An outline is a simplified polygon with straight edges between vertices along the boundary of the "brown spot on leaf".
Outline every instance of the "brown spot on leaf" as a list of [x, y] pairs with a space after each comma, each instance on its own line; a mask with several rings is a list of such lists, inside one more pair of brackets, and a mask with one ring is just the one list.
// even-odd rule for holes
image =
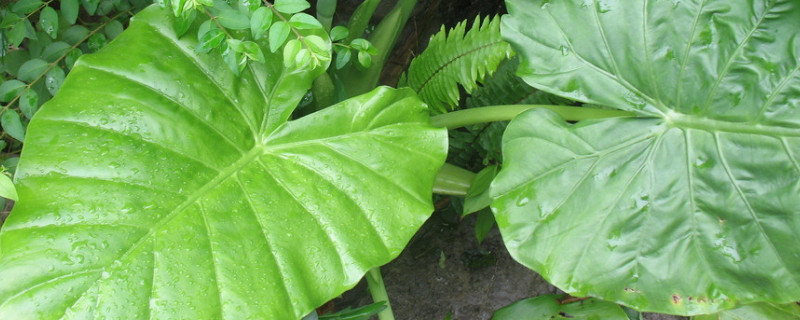
[[673, 303], [675, 304], [679, 304], [681, 301], [681, 296], [677, 294], [673, 294], [672, 297]]

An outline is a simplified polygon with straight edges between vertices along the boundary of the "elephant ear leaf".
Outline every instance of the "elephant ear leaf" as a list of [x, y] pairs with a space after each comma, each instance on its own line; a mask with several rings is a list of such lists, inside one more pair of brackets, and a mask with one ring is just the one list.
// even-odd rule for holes
[[510, 123], [503, 139], [504, 167], [492, 186], [493, 210], [512, 256], [570, 294], [595, 296], [641, 310], [684, 315], [712, 313], [741, 304], [757, 302], [785, 303], [800, 300], [800, 184], [800, 8], [797, 1], [578, 1], [507, 0], [510, 15], [504, 17], [502, 32], [522, 59], [518, 74], [533, 87], [581, 101], [636, 112], [639, 117], [598, 120], [569, 124], [550, 112], [527, 112]]
[[446, 132], [430, 126], [425, 105], [410, 90], [378, 89], [303, 118], [289, 121], [288, 116], [309, 88], [318, 71], [284, 68], [280, 54], [270, 54], [263, 63], [252, 63], [236, 77], [218, 54], [196, 53], [197, 41], [175, 36], [170, 14], [155, 6], [138, 13], [127, 30], [97, 54], [84, 56], [70, 73], [58, 95], [40, 110], [31, 122], [16, 176], [19, 200], [0, 233], [0, 318], [74, 319], [79, 318], [140, 319], [297, 319], [356, 284], [366, 271], [396, 257], [419, 226], [433, 212], [430, 197], [434, 177], [445, 158]]

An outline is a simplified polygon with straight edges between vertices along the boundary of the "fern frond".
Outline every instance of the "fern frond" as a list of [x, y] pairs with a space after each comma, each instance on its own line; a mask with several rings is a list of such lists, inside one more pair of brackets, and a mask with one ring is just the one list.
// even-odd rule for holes
[[[474, 108], [493, 105], [533, 104], [560, 105], [576, 105], [577, 103], [567, 99], [535, 89], [527, 84], [515, 74], [520, 60], [515, 57], [501, 63], [497, 68], [494, 74], [485, 78], [482, 84], [473, 90], [470, 96], [466, 100], [466, 108]], [[473, 170], [485, 167], [486, 165], [502, 163], [502, 137], [508, 122], [501, 122], [481, 123], [450, 131], [450, 147], [447, 162], [456, 165]]]
[[536, 104], [555, 105], [576, 105], [576, 102], [551, 94], [536, 89], [527, 84], [519, 77], [515, 74], [519, 63], [519, 59], [515, 57], [504, 62], [498, 66], [494, 75], [485, 79], [482, 85], [477, 87], [467, 99], [466, 104], [467, 108], [471, 108], [494, 105]]
[[470, 30], [466, 32], [467, 21], [463, 21], [447, 32], [444, 27], [432, 37], [427, 48], [411, 62], [407, 75], [407, 85], [416, 91], [421, 99], [429, 105], [432, 113], [443, 113], [457, 104], [460, 98], [459, 84], [469, 93], [477, 86], [477, 82], [482, 81], [487, 74], [492, 74], [500, 62], [511, 56], [513, 52], [509, 44], [502, 40], [500, 32], [500, 18], [496, 16], [492, 18], [486, 17], [482, 22], [480, 17], [475, 19]]

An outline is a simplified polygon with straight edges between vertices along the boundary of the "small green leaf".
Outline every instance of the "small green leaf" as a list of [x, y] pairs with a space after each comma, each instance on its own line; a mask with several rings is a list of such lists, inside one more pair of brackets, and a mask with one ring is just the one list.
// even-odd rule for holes
[[43, 5], [43, 2], [39, 0], [19, 0], [11, 7], [11, 11], [20, 14], [28, 14], [33, 12]]
[[207, 32], [203, 33], [200, 37], [200, 42], [198, 46], [197, 51], [204, 52], [209, 52], [213, 49], [219, 46], [225, 38], [225, 34], [220, 30], [216, 28], [210, 28]]
[[78, 59], [83, 53], [81, 49], [77, 48], [76, 48], [69, 52], [68, 52], [65, 58], [65, 64], [68, 69], [72, 69], [75, 63]]
[[236, 39], [226, 39], [226, 41], [229, 47], [231, 47], [234, 51], [238, 52], [242, 52], [243, 51], [242, 46], [242, 40]]
[[193, 4], [192, 1], [180, 0], [170, 0], [169, 3], [173, 11], [173, 15], [177, 17], [183, 15], [183, 13], [188, 11], [192, 11]]
[[387, 308], [385, 301], [381, 301], [368, 305], [362, 306], [355, 309], [352, 309], [348, 307], [335, 313], [322, 315], [318, 316], [318, 320], [365, 320], [370, 319], [370, 317], [377, 314]]
[[115, 7], [114, 2], [118, 2], [122, 0], [102, 0], [99, 4], [97, 9], [95, 13], [95, 15], [100, 16], [107, 16], [114, 8]]
[[71, 47], [68, 43], [61, 41], [51, 43], [46, 47], [41, 55], [41, 58], [48, 62], [54, 62], [71, 48]]
[[9, 176], [0, 173], [0, 197], [10, 199], [16, 201], [18, 200], [18, 196], [12, 180]]
[[288, 24], [282, 21], [276, 21], [272, 26], [269, 31], [269, 43], [270, 51], [275, 52], [281, 47], [288, 37], [290, 32], [290, 28]]
[[42, 74], [43, 74], [49, 65], [46, 61], [37, 58], [28, 61], [21, 66], [18, 72], [18, 79], [25, 82], [30, 82], [37, 78]]
[[109, 40], [116, 38], [118, 35], [122, 33], [124, 29], [122, 23], [121, 23], [117, 20], [110, 20], [112, 21], [108, 21], [108, 22], [104, 28], [104, 32], [106, 36]]
[[216, 18], [219, 23], [224, 27], [229, 29], [238, 30], [242, 30], [250, 28], [250, 22], [248, 17], [238, 11], [231, 9], [227, 9], [219, 11]]
[[55, 95], [60, 88], [64, 81], [65, 77], [65, 72], [61, 68], [56, 66], [47, 73], [45, 79], [45, 85], [47, 89], [50, 94]]
[[79, 10], [80, 6], [79, 0], [62, 0], [60, 3], [60, 7], [62, 15], [66, 21], [70, 24], [75, 24], [76, 21], [79, 14]]
[[184, 35], [189, 29], [194, 21], [196, 17], [196, 12], [198, 11], [192, 10], [184, 12], [179, 16], [175, 18], [174, 26], [176, 34], [180, 37]]
[[283, 63], [286, 68], [292, 67], [296, 57], [299, 53], [302, 47], [302, 45], [299, 40], [295, 39], [291, 39], [293, 40], [288, 41], [283, 51]]
[[81, 0], [82, 3], [84, 8], [87, 12], [90, 15], [94, 15], [100, 2], [100, 0]]
[[39, 104], [39, 95], [35, 90], [27, 89], [21, 94], [19, 101], [19, 106], [20, 110], [27, 119], [31, 118], [38, 108]]
[[314, 35], [309, 36], [305, 37], [305, 41], [308, 46], [314, 54], [323, 57], [330, 57], [330, 43], [321, 37]]
[[281, 13], [290, 14], [296, 13], [304, 10], [310, 8], [309, 2], [304, 0], [276, 0], [274, 3], [274, 8]]
[[485, 209], [477, 213], [476, 223], [474, 228], [475, 232], [476, 239], [479, 245], [483, 241], [490, 230], [491, 230], [495, 223], [495, 219], [493, 214], [491, 210]]
[[66, 42], [71, 45], [74, 45], [81, 42], [89, 33], [89, 31], [86, 27], [79, 25], [75, 25], [65, 30], [62, 36], [62, 40]]
[[26, 19], [22, 21], [24, 25], [25, 35], [26, 38], [34, 40], [39, 40], [37, 34], [36, 30], [28, 19]]
[[272, 18], [273, 14], [272, 10], [266, 7], [259, 7], [253, 14], [250, 21], [250, 26], [252, 34], [254, 39], [258, 40], [264, 35], [265, 35], [270, 26], [272, 22]]
[[333, 48], [336, 52], [335, 68], [338, 69], [342, 69], [350, 60], [352, 56], [352, 52], [351, 52], [350, 48], [337, 46]]
[[40, 13], [38, 25], [40, 30], [46, 33], [51, 39], [56, 39], [58, 35], [58, 15], [56, 11], [51, 7], [47, 6], [42, 9]]
[[294, 67], [304, 67], [310, 65], [312, 58], [312, 53], [307, 49], [301, 49], [294, 58]]
[[21, 49], [11, 51], [6, 53], [6, 54], [2, 59], [2, 63], [0, 63], [0, 70], [7, 73], [12, 77], [16, 78], [18, 71], [22, 64], [26, 62], [31, 59], [31, 56], [27, 50], [23, 48], [19, 48]]
[[331, 41], [338, 41], [347, 38], [349, 35], [349, 30], [347, 27], [341, 26], [336, 26], [331, 29], [330, 33]]
[[239, 3], [239, 8], [240, 10], [245, 9], [246, 13], [250, 15], [252, 15], [258, 8], [262, 8], [261, 3], [261, 1], [257, 0], [241, 0]]
[[232, 46], [228, 46], [228, 47], [222, 54], [223, 60], [230, 70], [234, 72], [234, 74], [239, 75], [246, 65], [247, 60], [235, 50]]
[[360, 66], [365, 69], [370, 67], [372, 64], [372, 60], [371, 55], [364, 51], [359, 51], [357, 57], [359, 67]]
[[498, 171], [498, 167], [495, 165], [484, 168], [476, 174], [471, 184], [464, 201], [463, 210], [462, 214], [465, 215], [478, 211], [489, 206], [492, 201], [489, 195], [489, 188]]
[[40, 56], [43, 52], [46, 46], [52, 43], [52, 39], [44, 32], [35, 30], [34, 32], [36, 36], [35, 40], [31, 39], [24, 44], [28, 49], [29, 53], [34, 57]]
[[25, 130], [23, 125], [18, 114], [13, 110], [7, 109], [0, 117], [0, 125], [2, 125], [2, 129], [10, 136], [24, 143], [25, 134]]
[[0, 21], [0, 28], [4, 29], [12, 26], [19, 22], [19, 21], [23, 19], [23, 17], [17, 14], [12, 12], [8, 12], [3, 18], [1, 23]]
[[107, 40], [104, 34], [100, 33], [96, 33], [89, 37], [87, 44], [90, 52], [95, 52], [101, 49], [107, 42]]
[[11, 46], [19, 46], [27, 35], [26, 23], [30, 23], [26, 19], [22, 19], [15, 24], [8, 33], [8, 41]]
[[243, 51], [242, 52], [248, 59], [261, 62], [265, 61], [265, 57], [261, 49], [255, 42], [249, 41], [243, 41], [242, 44]]
[[352, 41], [350, 45], [359, 51], [362, 51], [367, 53], [371, 55], [374, 55], [378, 53], [377, 49], [376, 49], [372, 43], [365, 39], [361, 38], [357, 38]]
[[[12, 177], [15, 173], [18, 165], [19, 159], [19, 157], [10, 157], [3, 161], [2, 162], [2, 166], [5, 167], [6, 171], [12, 174]], [[6, 145], [2, 144], [0, 144], [0, 150], [1, 150], [5, 149]]]
[[314, 28], [322, 29], [322, 25], [320, 23], [317, 19], [310, 15], [305, 13], [298, 13], [294, 15], [288, 20], [290, 25], [297, 29], [316, 29]]
[[8, 102], [18, 95], [21, 90], [26, 87], [26, 84], [16, 79], [12, 79], [4, 82], [0, 85], [0, 102]]

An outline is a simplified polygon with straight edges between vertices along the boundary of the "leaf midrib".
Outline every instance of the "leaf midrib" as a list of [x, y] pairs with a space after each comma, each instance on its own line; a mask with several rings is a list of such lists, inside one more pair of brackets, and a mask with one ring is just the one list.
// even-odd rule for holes
[[669, 111], [662, 116], [668, 126], [684, 129], [695, 129], [710, 132], [723, 132], [749, 134], [776, 137], [800, 137], [800, 128], [796, 128], [782, 127], [774, 125], [765, 125], [751, 121], [745, 122], [737, 122], [722, 120], [708, 118], [696, 115], [687, 115], [673, 111]]
[[136, 249], [144, 243], [158, 230], [168, 223], [177, 215], [182, 212], [187, 208], [194, 204], [202, 197], [239, 171], [258, 157], [264, 153], [265, 147], [262, 145], [257, 145], [238, 160], [220, 172], [216, 177], [205, 184], [198, 190], [193, 192], [190, 196], [151, 227], [146, 234], [139, 238], [125, 253], [120, 256], [119, 260], [123, 260]]

